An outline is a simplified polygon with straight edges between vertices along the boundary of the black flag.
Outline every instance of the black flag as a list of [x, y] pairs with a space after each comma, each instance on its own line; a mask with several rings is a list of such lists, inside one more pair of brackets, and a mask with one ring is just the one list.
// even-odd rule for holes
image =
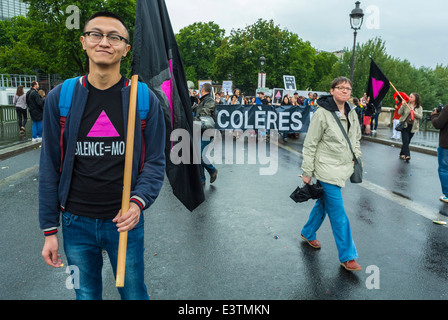
[[[166, 145], [165, 149], [166, 159], [166, 173], [175, 196], [191, 211], [203, 202], [205, 198], [200, 175], [200, 164], [194, 164], [193, 157], [193, 120], [188, 88], [185, 74], [180, 55], [164, 0], [137, 0], [137, 6], [133, 45], [132, 70], [133, 75], [138, 74], [139, 80], [146, 83], [159, 99], [164, 112], [166, 124]], [[170, 158], [170, 153], [173, 146], [170, 136], [174, 129], [184, 129], [189, 133], [190, 155], [190, 161], [174, 165]]]
[[390, 83], [388, 79], [378, 66], [376, 64], [372, 58], [371, 59], [370, 72], [369, 76], [367, 89], [366, 91], [367, 97], [371, 97], [369, 102], [378, 107], [381, 102], [387, 93], [390, 87]]

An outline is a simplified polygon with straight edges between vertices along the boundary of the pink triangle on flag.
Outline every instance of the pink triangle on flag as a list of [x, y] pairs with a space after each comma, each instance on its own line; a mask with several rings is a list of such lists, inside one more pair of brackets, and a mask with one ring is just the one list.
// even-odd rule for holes
[[384, 82], [380, 80], [376, 80], [376, 79], [372, 77], [372, 85], [373, 93], [374, 97], [372, 98], [376, 99], [378, 96], [380, 92], [384, 85]]
[[104, 110], [103, 110], [98, 118], [87, 136], [88, 137], [118, 137], [120, 136], [111, 122], [109, 118], [106, 114]]

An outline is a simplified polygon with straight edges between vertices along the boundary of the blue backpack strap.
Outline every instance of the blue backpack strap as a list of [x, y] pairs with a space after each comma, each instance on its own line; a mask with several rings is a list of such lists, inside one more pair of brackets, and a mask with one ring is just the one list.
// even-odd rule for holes
[[145, 161], [146, 145], [145, 140], [144, 131], [146, 127], [146, 120], [149, 110], [149, 89], [146, 84], [142, 82], [138, 82], [137, 93], [137, 98], [138, 110], [141, 122], [142, 140], [142, 154], [140, 172], [142, 172]]
[[75, 77], [77, 78], [68, 79], [63, 82], [60, 94], [59, 99], [58, 105], [60, 114], [60, 125], [61, 129], [60, 134], [60, 149], [61, 157], [60, 172], [62, 172], [63, 162], [64, 158], [63, 143], [63, 135], [64, 135], [66, 119], [70, 110], [74, 90], [76, 83], [80, 77]]
[[137, 98], [138, 106], [138, 110], [140, 117], [141, 120], [146, 120], [149, 110], [149, 90], [148, 85], [144, 83], [139, 81], [138, 84]]
[[76, 83], [79, 79], [81, 77], [78, 77], [74, 78], [65, 80], [62, 86], [59, 99], [59, 104], [58, 104], [60, 112], [60, 116], [63, 117], [67, 117], [68, 114], [70, 109], [74, 90]]

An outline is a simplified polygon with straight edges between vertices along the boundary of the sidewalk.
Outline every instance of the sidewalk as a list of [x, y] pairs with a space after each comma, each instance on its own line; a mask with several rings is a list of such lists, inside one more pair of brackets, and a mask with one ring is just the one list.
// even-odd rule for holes
[[[415, 134], [411, 141], [410, 146], [411, 151], [419, 152], [431, 155], [437, 155], [437, 149], [439, 141], [439, 132], [435, 132], [427, 131], [426, 132], [420, 131]], [[369, 136], [363, 135], [362, 139], [365, 140], [392, 146], [399, 148], [402, 146], [402, 141], [391, 138], [393, 133], [391, 128], [378, 128], [376, 132], [373, 136]]]

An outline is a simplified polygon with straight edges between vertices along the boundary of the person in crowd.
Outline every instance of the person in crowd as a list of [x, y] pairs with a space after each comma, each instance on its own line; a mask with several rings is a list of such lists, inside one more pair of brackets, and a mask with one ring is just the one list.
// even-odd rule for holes
[[26, 96], [24, 92], [24, 86], [20, 84], [17, 88], [13, 101], [14, 106], [15, 106], [18, 119], [18, 124], [21, 135], [22, 134], [26, 131], [25, 127], [27, 122], [27, 111]]
[[379, 116], [382, 110], [382, 102], [380, 102], [378, 106], [374, 106], [375, 110], [373, 115], [372, 118], [371, 125], [372, 123], [372, 130], [371, 130], [373, 134], [376, 134], [376, 131], [378, 127]]
[[265, 96], [264, 92], [260, 91], [256, 94], [258, 95], [255, 102], [256, 102], [257, 105], [262, 105], [260, 104], [266, 105], [268, 104], [268, 100], [265, 97]]
[[395, 130], [396, 126], [398, 125], [400, 121], [399, 120], [401, 116], [398, 112], [398, 111], [401, 107], [402, 103], [403, 103], [402, 98], [406, 101], [406, 104], [409, 100], [409, 98], [406, 93], [402, 92], [399, 93], [399, 95], [396, 91], [393, 96], [394, 100], [395, 100], [396, 104], [394, 108], [393, 121], [393, 134], [391, 138], [392, 139], [402, 140], [401, 139], [401, 132]]
[[[288, 96], [289, 95], [285, 95], [282, 100], [281, 105], [283, 106], [287, 106], [292, 105], [290, 100]], [[283, 141], [286, 142], [288, 141], [288, 133], [289, 132], [285, 131], [283, 133]]]
[[366, 97], [368, 98], [364, 100], [365, 104], [363, 108], [363, 120], [364, 130], [364, 134], [369, 135], [371, 134], [371, 130], [372, 116], [374, 115], [375, 111], [375, 106], [371, 103], [369, 102], [370, 98], [371, 97]]
[[[64, 249], [68, 264], [77, 268], [76, 275], [79, 285], [75, 286], [76, 300], [102, 300], [102, 277], [103, 251], [107, 252], [113, 270], [117, 270], [119, 236], [121, 232], [127, 232], [125, 286], [117, 288], [122, 299], [143, 300], [149, 299], [144, 279], [144, 211], [154, 203], [162, 187], [165, 173], [165, 119], [159, 100], [153, 92], [149, 90], [149, 108], [145, 127], [141, 129], [141, 122], [137, 113], [134, 141], [131, 192], [128, 212], [121, 213], [126, 141], [126, 116], [129, 109], [130, 91], [129, 80], [120, 74], [121, 59], [130, 51], [129, 32], [124, 21], [118, 16], [110, 12], [97, 12], [87, 20], [80, 40], [89, 60], [89, 74], [80, 78], [75, 84], [71, 109], [66, 119], [66, 126], [61, 138], [59, 100], [62, 84], [49, 92], [44, 110], [43, 137], [39, 171], [39, 221], [45, 237], [42, 255], [48, 265], [59, 269], [62, 263], [59, 253], [58, 229], [61, 219]], [[86, 145], [98, 145], [92, 153], [87, 150]]]
[[218, 104], [222, 104], [221, 98], [221, 94], [218, 92], [216, 92], [215, 95], [215, 103]]
[[40, 89], [41, 90], [38, 90], [39, 95], [40, 95], [44, 106], [45, 104], [46, 94], [44, 90]]
[[232, 100], [232, 96], [230, 96], [227, 92], [226, 95], [224, 98], [223, 104], [230, 105]]
[[[205, 83], [201, 89], [201, 98], [197, 108], [195, 117], [199, 119], [199, 117], [204, 116], [212, 116], [216, 123], [216, 104], [214, 100], [211, 96], [212, 88], [211, 84]], [[201, 139], [201, 172], [202, 184], [205, 185], [206, 181], [205, 173], [204, 169], [209, 173], [210, 177], [210, 183], [213, 183], [217, 177], [218, 171], [210, 161], [205, 162], [204, 159], [205, 154], [204, 151], [214, 138], [212, 137], [208, 140]]]
[[304, 105], [305, 107], [309, 107], [313, 105], [314, 104], [313, 99], [313, 93], [311, 92], [308, 93], [308, 99], [307, 97], [304, 101]]
[[301, 178], [305, 184], [309, 184], [313, 176], [319, 181], [323, 189], [323, 197], [318, 199], [311, 212], [308, 220], [301, 232], [301, 236], [312, 248], [321, 249], [321, 244], [316, 238], [316, 234], [328, 214], [339, 255], [341, 266], [350, 271], [357, 271], [363, 268], [354, 260], [358, 258], [357, 250], [351, 233], [350, 224], [344, 206], [341, 190], [345, 185], [346, 181], [352, 174], [354, 170], [353, 161], [353, 156], [348, 143], [335, 119], [332, 112], [338, 117], [345, 131], [346, 131], [356, 157], [361, 157], [360, 145], [361, 133], [355, 108], [350, 106], [347, 102], [351, 96], [352, 84], [350, 80], [344, 77], [337, 77], [331, 83], [330, 95], [321, 97], [317, 102], [317, 109], [312, 118], [304, 143], [302, 152], [303, 157]]
[[239, 89], [235, 89], [234, 92], [234, 96], [236, 96], [238, 102], [236, 103], [241, 105], [244, 104], [243, 101], [243, 96], [241, 94], [241, 90]]
[[439, 145], [437, 150], [438, 158], [438, 169], [439, 179], [441, 184], [442, 194], [439, 199], [444, 202], [448, 204], [448, 104], [439, 111], [435, 108], [431, 114], [431, 121], [434, 127], [435, 128], [440, 130], [439, 137]]
[[32, 126], [32, 142], [42, 142], [42, 129], [43, 111], [44, 107], [42, 99], [38, 92], [39, 88], [39, 83], [34, 80], [31, 84], [31, 88], [27, 94], [27, 103], [32, 121], [33, 125]]
[[361, 104], [360, 106], [359, 99], [355, 97], [353, 99], [353, 103], [356, 109], [355, 109], [358, 116], [359, 123], [361, 129], [363, 122], [362, 120], [363, 116], [363, 108]]
[[198, 100], [197, 94], [196, 90], [192, 89], [190, 89], [190, 96], [191, 104], [192, 108], [196, 103], [197, 106]]
[[238, 96], [234, 95], [232, 95], [231, 102], [230, 104], [233, 105], [240, 105], [241, 103], [240, 104]]
[[403, 103], [398, 112], [401, 116], [400, 121], [405, 121], [404, 128], [402, 131], [402, 147], [400, 153], [400, 159], [404, 160], [409, 162], [411, 158], [409, 145], [415, 133], [419, 131], [419, 122], [423, 117], [423, 109], [421, 105], [420, 97], [418, 93], [411, 93], [409, 97], [409, 103], [407, 104]]

